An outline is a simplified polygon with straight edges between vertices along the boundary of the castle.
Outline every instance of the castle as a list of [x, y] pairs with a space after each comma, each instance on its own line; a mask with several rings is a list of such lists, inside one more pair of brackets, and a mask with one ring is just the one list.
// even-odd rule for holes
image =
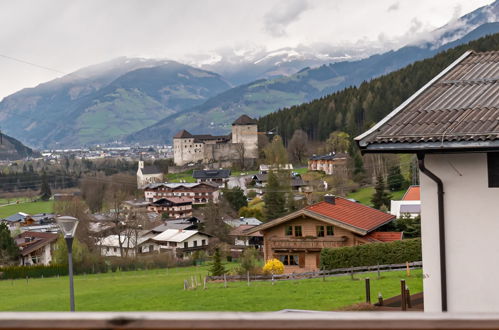
[[258, 157], [258, 138], [257, 121], [246, 115], [242, 115], [237, 120], [232, 123], [232, 130], [231, 134], [221, 136], [203, 135], [194, 135], [183, 129], [173, 137], [174, 157], [174, 161], [175, 165], [180, 166], [191, 163], [196, 163], [200, 162], [205, 164], [216, 163], [223, 163], [237, 161], [246, 163], [255, 161]]

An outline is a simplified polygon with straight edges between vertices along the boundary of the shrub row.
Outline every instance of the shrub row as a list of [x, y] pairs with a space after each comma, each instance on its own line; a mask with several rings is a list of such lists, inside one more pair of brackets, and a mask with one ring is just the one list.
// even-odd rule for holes
[[386, 243], [374, 243], [357, 246], [326, 249], [321, 250], [320, 267], [327, 270], [331, 269], [364, 266], [394, 264], [418, 261], [422, 261], [421, 242], [421, 238], [411, 239]]
[[0, 268], [0, 279], [11, 279], [30, 278], [51, 277], [59, 275], [67, 275], [68, 271], [67, 266], [61, 265], [35, 265], [31, 266], [9, 266]]

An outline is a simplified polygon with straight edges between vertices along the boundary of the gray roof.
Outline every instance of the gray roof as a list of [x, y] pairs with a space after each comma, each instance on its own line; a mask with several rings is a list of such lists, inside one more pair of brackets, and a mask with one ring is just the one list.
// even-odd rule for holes
[[221, 179], [230, 177], [231, 173], [231, 169], [221, 169], [219, 170], [194, 170], [193, 173], [193, 178], [200, 179]]
[[402, 204], [400, 207], [400, 213], [421, 213], [421, 205], [419, 204]]
[[143, 175], [144, 174], [160, 174], [162, 173], [156, 166], [152, 165], [150, 166], [144, 166], [141, 170]]
[[482, 149], [499, 148], [499, 51], [481, 53], [467, 52], [443, 71], [376, 125], [365, 133], [355, 138], [363, 151], [386, 151], [393, 152], [427, 150], [443, 150]]
[[338, 158], [345, 158], [346, 156], [345, 154], [335, 153], [334, 152], [324, 155], [314, 155], [308, 159], [312, 160], [332, 160]]
[[4, 218], [2, 219], [11, 222], [16, 222], [23, 221], [27, 216], [28, 215], [23, 213], [19, 212], [21, 213], [17, 213]]

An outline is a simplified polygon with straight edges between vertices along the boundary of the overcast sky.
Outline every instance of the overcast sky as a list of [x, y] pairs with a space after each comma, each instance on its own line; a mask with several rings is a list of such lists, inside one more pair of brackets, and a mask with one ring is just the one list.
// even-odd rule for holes
[[2, 56], [15, 58], [67, 73], [88, 65], [108, 60], [120, 56], [135, 56], [184, 60], [193, 54], [208, 54], [223, 49], [233, 49], [242, 50], [262, 47], [270, 50], [286, 47], [318, 44], [339, 45], [405, 42], [445, 24], [453, 19], [484, 5], [489, 4], [491, 0], [258, 0], [243, 1], [225, 0], [70, 0], [0, 0], [0, 99], [20, 89], [33, 86], [60, 76], [60, 73], [24, 64]]

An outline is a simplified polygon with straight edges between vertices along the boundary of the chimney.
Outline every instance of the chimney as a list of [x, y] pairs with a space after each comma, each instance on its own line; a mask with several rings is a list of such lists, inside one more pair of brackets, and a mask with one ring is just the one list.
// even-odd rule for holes
[[335, 205], [335, 195], [330, 194], [326, 194], [324, 197], [324, 201], [327, 203]]

